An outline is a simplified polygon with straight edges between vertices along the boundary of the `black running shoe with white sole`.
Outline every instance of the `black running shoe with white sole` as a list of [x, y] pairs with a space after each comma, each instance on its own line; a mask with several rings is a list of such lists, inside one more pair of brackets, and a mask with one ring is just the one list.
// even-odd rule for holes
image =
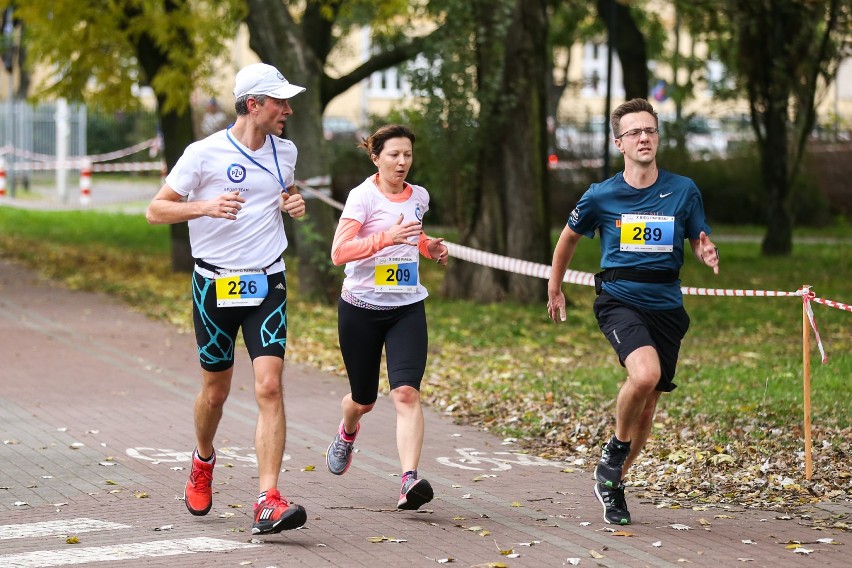
[[631, 518], [627, 507], [623, 483], [613, 488], [611, 488], [601, 483], [595, 483], [594, 490], [594, 494], [603, 507], [604, 511], [603, 517], [605, 522], [610, 524], [627, 525], [631, 524]]

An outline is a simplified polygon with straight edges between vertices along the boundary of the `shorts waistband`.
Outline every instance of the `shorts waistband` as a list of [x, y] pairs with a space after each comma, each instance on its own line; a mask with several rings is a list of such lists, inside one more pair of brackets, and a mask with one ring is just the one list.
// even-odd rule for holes
[[[233, 270], [217, 266], [206, 262], [200, 259], [195, 259], [195, 272], [206, 278], [215, 279], [220, 271]], [[264, 268], [259, 268], [239, 269], [242, 270], [253, 270], [262, 271], [268, 274], [272, 274], [284, 271], [284, 261], [280, 258]]]

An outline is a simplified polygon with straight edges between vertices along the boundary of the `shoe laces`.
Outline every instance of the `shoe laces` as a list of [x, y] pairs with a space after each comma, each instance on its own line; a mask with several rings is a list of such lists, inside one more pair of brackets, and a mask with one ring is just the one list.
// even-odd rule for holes
[[212, 473], [200, 468], [193, 468], [190, 474], [190, 480], [194, 488], [201, 491], [208, 489], [212, 483]]
[[607, 506], [623, 510], [626, 509], [626, 501], [624, 488], [626, 487], [622, 484], [617, 487], [609, 490], [603, 495], [603, 499], [607, 505]]
[[352, 448], [354, 442], [348, 442], [342, 438], [342, 436], [338, 435], [337, 440], [332, 449], [335, 457], [339, 459], [346, 459]]
[[412, 475], [406, 477], [402, 480], [402, 484], [401, 493], [406, 494], [411, 487], [417, 482], [417, 478]]

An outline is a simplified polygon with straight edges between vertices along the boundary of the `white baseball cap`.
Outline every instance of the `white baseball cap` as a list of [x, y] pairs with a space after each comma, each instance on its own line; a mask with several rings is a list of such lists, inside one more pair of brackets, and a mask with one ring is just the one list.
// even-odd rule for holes
[[288, 99], [306, 90], [306, 88], [289, 83], [281, 73], [273, 66], [263, 63], [254, 63], [242, 68], [236, 75], [234, 93], [237, 99], [246, 95], [265, 95], [279, 99]]

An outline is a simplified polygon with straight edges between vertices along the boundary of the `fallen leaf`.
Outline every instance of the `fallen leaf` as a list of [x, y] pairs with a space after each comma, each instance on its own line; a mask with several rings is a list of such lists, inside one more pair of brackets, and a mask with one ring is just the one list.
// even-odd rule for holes
[[670, 525], [670, 527], [676, 530], [692, 530], [690, 529], [692, 528], [687, 525], [681, 524], [676, 524], [678, 523]]
[[66, 544], [78, 544], [80, 541], [78, 537], [76, 536], [71, 536], [66, 539]]
[[840, 544], [832, 538], [820, 538], [822, 539], [817, 539], [817, 542], [825, 544], [831, 544], [833, 545]]
[[149, 494], [145, 492], [139, 491], [135, 491], [134, 495], [137, 499], [141, 499], [148, 498]]
[[316, 469], [314, 465], [308, 465], [303, 468], [302, 467], [302, 471], [312, 472], [313, 471]]
[[792, 551], [795, 553], [801, 554], [808, 555], [814, 551], [812, 549], [800, 548], [796, 548], [796, 549]]
[[512, 502], [511, 506], [514, 507], [523, 507], [523, 503], [522, 505], [520, 502], [514, 501], [516, 502]]
[[118, 483], [112, 480], [108, 479], [104, 481], [105, 484], [110, 485], [118, 485]]
[[600, 559], [604, 558], [604, 556], [596, 551], [594, 550], [589, 550], [589, 555], [596, 559]]
[[229, 504], [228, 507], [231, 508], [243, 508], [243, 505], [241, 504]]
[[629, 532], [623, 531], [615, 531], [614, 533], [613, 531], [613, 536], [631, 537], [635, 535], [634, 534]]

